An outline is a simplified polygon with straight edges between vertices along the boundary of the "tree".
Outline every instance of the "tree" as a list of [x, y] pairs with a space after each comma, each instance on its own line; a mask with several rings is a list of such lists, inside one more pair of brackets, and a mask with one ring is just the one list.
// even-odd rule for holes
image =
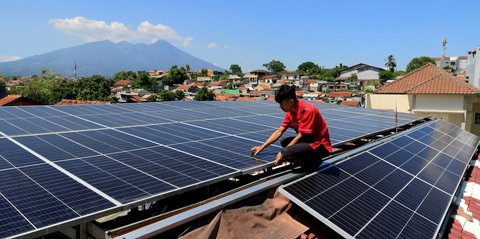
[[393, 55], [389, 55], [387, 58], [387, 62], [385, 64], [386, 68], [387, 66], [391, 72], [394, 72], [397, 65], [396, 66], [396, 61]]
[[180, 84], [184, 82], [188, 77], [186, 73], [186, 71], [184, 67], [179, 68], [175, 65], [171, 67], [167, 74], [166, 79], [165, 77], [162, 81], [164, 85], [168, 85], [172, 86], [174, 84]]
[[74, 86], [76, 93], [76, 99], [80, 100], [101, 101], [110, 101], [110, 87], [108, 81], [102, 76], [98, 75], [94, 75], [94, 76], [81, 79], [75, 82]]
[[134, 79], [131, 84], [133, 88], [138, 88], [149, 89], [153, 88], [151, 87], [157, 84], [157, 83], [154, 78], [150, 77], [145, 71], [140, 71], [142, 72], [138, 72], [138, 73]]
[[241, 67], [237, 64], [232, 64], [230, 67], [230, 72], [231, 70], [232, 74], [237, 75], [241, 77], [243, 77], [243, 73]]
[[203, 87], [198, 91], [194, 97], [194, 100], [197, 101], [210, 101], [214, 100], [215, 96], [214, 93], [208, 90], [207, 87]]
[[137, 74], [135, 72], [131, 71], [120, 71], [122, 72], [118, 72], [111, 78], [113, 82], [116, 82], [122, 80], [132, 80], [136, 78]]
[[393, 72], [389, 71], [381, 71], [379, 74], [380, 83], [382, 84], [389, 80], [395, 79], [394, 78], [405, 74], [405, 72], [401, 71], [397, 71]]
[[162, 101], [174, 101], [176, 98], [176, 94], [173, 92], [168, 91], [164, 90], [159, 93], [158, 98]]
[[406, 69], [408, 73], [417, 69], [429, 63], [436, 64], [434, 59], [433, 59], [429, 57], [424, 56], [420, 57], [417, 57], [413, 58], [408, 64]]
[[284, 71], [286, 67], [285, 66], [281, 61], [275, 60], [273, 60], [268, 63], [263, 64], [264, 67], [271, 72], [276, 73], [274, 74], [278, 75], [283, 71]]
[[176, 98], [175, 96], [176, 100], [183, 100], [185, 97], [184, 92], [181, 90], [176, 90], [175, 92]]
[[321, 69], [318, 65], [310, 61], [308, 61], [303, 63], [298, 66], [297, 71], [298, 71], [306, 75], [310, 75], [309, 76], [320, 73]]

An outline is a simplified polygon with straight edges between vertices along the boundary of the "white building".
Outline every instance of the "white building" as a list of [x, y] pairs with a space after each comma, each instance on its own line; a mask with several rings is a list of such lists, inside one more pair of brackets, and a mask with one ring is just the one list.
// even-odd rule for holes
[[467, 56], [456, 56], [454, 57], [447, 57], [443, 58], [443, 66], [442, 63], [442, 57], [439, 57], [433, 58], [435, 61], [437, 66], [441, 68], [448, 66], [454, 69], [456, 70], [454, 71], [460, 72], [463, 70], [465, 70], [467, 68], [468, 58]]
[[480, 88], [480, 60], [478, 54], [479, 52], [480, 54], [480, 46], [477, 46], [477, 47], [473, 49], [468, 52], [468, 60], [466, 72], [466, 78], [470, 84], [474, 85], [475, 87]]
[[345, 69], [340, 72], [340, 74], [339, 78], [342, 79], [346, 79], [351, 78], [353, 74], [357, 74], [357, 79], [361, 87], [362, 86], [371, 85], [377, 80], [379, 80], [379, 72], [384, 71], [384, 69], [382, 68], [361, 63], [356, 65], [355, 65]]

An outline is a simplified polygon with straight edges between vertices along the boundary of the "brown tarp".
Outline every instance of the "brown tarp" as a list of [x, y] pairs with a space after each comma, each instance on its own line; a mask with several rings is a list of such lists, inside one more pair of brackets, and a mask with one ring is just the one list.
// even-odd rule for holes
[[273, 198], [268, 198], [261, 205], [248, 206], [220, 211], [209, 224], [195, 229], [180, 237], [181, 239], [206, 238], [225, 238], [232, 239], [236, 238], [240, 239], [249, 238], [253, 239], [256, 238], [273, 238], [277, 239], [286, 238], [296, 238], [308, 229], [308, 228], [294, 219], [287, 213], [292, 205], [286, 197], [277, 192]]

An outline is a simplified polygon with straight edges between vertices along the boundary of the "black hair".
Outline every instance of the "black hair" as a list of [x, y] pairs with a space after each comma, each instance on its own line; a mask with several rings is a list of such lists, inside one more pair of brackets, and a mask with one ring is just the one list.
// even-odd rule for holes
[[291, 86], [284, 84], [283, 86], [282, 84], [278, 92], [275, 96], [275, 100], [277, 103], [281, 103], [283, 100], [292, 99], [296, 99], [296, 95], [295, 91], [296, 87], [295, 86]]

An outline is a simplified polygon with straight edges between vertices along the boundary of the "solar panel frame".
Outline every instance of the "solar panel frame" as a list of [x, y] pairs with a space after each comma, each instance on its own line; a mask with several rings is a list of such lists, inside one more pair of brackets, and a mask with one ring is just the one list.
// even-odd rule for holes
[[[409, 210], [412, 210], [412, 214], [411, 215], [406, 222], [406, 223], [414, 217], [417, 222], [421, 223], [426, 226], [430, 224], [425, 224], [424, 216], [422, 216], [421, 212], [425, 213], [428, 212], [427, 218], [432, 219], [440, 222], [437, 224], [435, 224], [435, 231], [431, 237], [434, 237], [438, 232], [442, 226], [442, 222], [438, 220], [443, 221], [447, 214], [449, 209], [448, 209], [457, 191], [465, 171], [468, 166], [468, 163], [465, 163], [463, 168], [462, 175], [457, 175], [457, 182], [451, 183], [456, 187], [449, 187], [450, 193], [446, 194], [439, 189], [437, 183], [442, 177], [438, 177], [436, 181], [428, 185], [430, 192], [438, 194], [433, 195], [425, 194], [419, 207], [416, 203], [411, 202]], [[377, 216], [382, 213], [383, 209], [377, 213], [375, 217], [371, 218], [368, 224], [365, 224], [358, 232], [357, 230], [353, 235], [351, 231], [347, 231], [351, 229], [340, 226], [343, 221], [333, 220], [333, 217], [329, 216], [324, 213], [317, 211], [319, 210], [311, 207], [313, 206], [308, 206], [305, 200], [310, 196], [303, 196], [299, 198], [302, 194], [298, 194], [298, 197], [292, 194], [293, 190], [300, 190], [298, 185], [296, 189], [291, 185], [300, 184], [304, 185], [307, 180], [311, 183], [314, 181], [320, 181], [324, 182], [328, 179], [316, 179], [309, 180], [311, 178], [321, 174], [313, 173], [279, 188], [279, 191], [286, 196], [295, 203], [327, 225], [336, 231], [344, 237], [349, 238], [359, 236], [359, 238], [365, 237], [366, 238], [370, 238], [375, 235], [368, 235], [364, 234], [366, 230], [372, 220], [377, 220], [383, 222], [385, 226], [389, 223], [383, 219], [377, 219]], [[342, 165], [346, 163], [358, 163], [352, 159], [363, 155], [368, 154], [375, 149], [381, 148], [383, 146], [387, 144], [391, 144], [396, 141], [398, 144], [402, 144], [401, 137], [406, 137], [412, 131], [405, 131], [390, 139], [390, 138], [379, 141], [376, 145], [368, 145], [362, 148], [364, 152], [354, 155], [358, 155], [343, 161], [342, 160], [346, 156], [339, 156], [335, 161], [342, 161], [338, 165]], [[415, 195], [404, 195], [404, 192], [407, 193], [406, 188], [412, 185], [413, 179], [424, 184], [426, 183], [419, 178], [420, 173], [419, 171], [412, 179], [406, 184], [402, 190], [396, 189], [391, 190], [391, 194], [388, 194], [387, 191], [382, 191], [391, 198], [388, 204], [385, 204], [384, 209], [393, 202], [398, 202], [398, 200], [402, 201], [402, 198], [412, 200], [419, 194], [418, 189]], [[354, 171], [358, 170], [358, 166], [352, 165], [352, 169], [351, 173], [354, 173], [354, 175], [347, 175], [344, 180], [351, 178], [356, 179], [359, 174], [376, 164], [385, 160], [381, 158], [387, 155], [383, 155], [378, 158], [381, 160], [372, 164], [367, 162], [365, 165], [368, 165], [367, 168], [362, 169], [360, 173]], [[431, 210], [431, 206], [427, 206], [434, 203], [438, 203], [443, 196], [443, 205], [447, 207], [442, 211]], [[437, 123], [440, 121], [434, 121], [427, 124], [417, 128], [411, 129], [414, 131], [431, 128], [437, 124], [447, 124], [445, 123]], [[305, 192], [301, 192], [305, 195], [315, 195], [318, 190], [315, 192], [309, 192], [309, 190], [313, 190], [315, 189], [304, 188]], [[328, 167], [323, 169], [318, 172], [326, 172], [335, 168], [337, 164]], [[390, 175], [394, 172], [399, 170], [397, 166], [393, 165], [394, 171], [391, 169], [386, 172], [391, 172]], [[401, 232], [403, 236], [405, 232], [404, 231], [405, 228], [401, 228], [401, 229], [394, 237], [398, 236]], [[479, 144], [479, 138], [473, 135], [469, 135], [476, 138], [476, 148]], [[385, 166], [374, 169], [377, 174], [380, 169], [385, 169]], [[473, 150], [469, 156], [470, 160], [473, 156], [475, 150]], [[402, 219], [400, 218], [392, 225], [402, 224], [398, 222]], [[367, 185], [371, 185], [365, 179], [361, 180]], [[445, 167], [442, 173], [449, 172], [446, 167]], [[348, 216], [342, 219], [345, 224], [345, 220], [349, 220]], [[378, 181], [379, 179], [371, 178], [372, 182]], [[423, 235], [425, 235], [426, 231], [418, 231]], [[428, 162], [430, 163], [424, 167], [430, 165], [436, 165], [432, 162]], [[405, 227], [410, 227], [413, 225], [409, 224], [410, 225], [405, 224]], [[391, 184], [390, 186], [385, 185], [385, 188], [391, 188]], [[322, 202], [327, 203], [329, 199], [326, 199]], [[438, 150], [437, 156], [442, 153]], [[400, 206], [405, 207], [405, 204], [399, 204]], [[414, 206], [418, 206], [418, 207], [413, 210], [412, 208]], [[351, 205], [350, 201], [345, 206]], [[379, 232], [384, 233], [385, 229]], [[428, 227], [432, 230], [432, 225]], [[382, 234], [382, 238], [387, 235]], [[378, 224], [377, 226], [382, 226], [382, 224]], [[400, 180], [400, 178], [397, 179], [392, 181]], [[366, 193], [367, 189], [362, 192]], [[338, 196], [335, 201], [339, 200]], [[357, 205], [357, 208], [362, 208]], [[436, 215], [431, 213], [436, 212]], [[420, 215], [421, 217], [416, 216], [414, 215]], [[416, 139], [410, 138], [414, 141]], [[373, 175], [367, 173], [367, 175]], [[342, 178], [338, 179], [342, 181]], [[360, 188], [357, 185], [356, 188]], [[416, 143], [421, 143], [417, 141]], [[335, 188], [338, 190], [340, 188]], [[336, 213], [340, 211], [336, 211]]]

